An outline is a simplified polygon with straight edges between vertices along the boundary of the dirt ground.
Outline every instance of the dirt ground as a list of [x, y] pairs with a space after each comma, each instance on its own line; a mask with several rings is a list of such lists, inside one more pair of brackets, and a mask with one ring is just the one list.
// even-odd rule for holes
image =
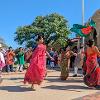
[[[23, 84], [23, 80], [25, 72], [21, 73], [12, 73], [8, 74], [4, 73], [3, 76], [3, 81], [0, 85], [0, 100], [100, 100], [97, 98], [100, 98], [100, 90], [91, 89], [84, 85], [82, 77], [75, 77], [77, 78], [72, 77], [72, 75], [70, 72], [70, 76], [67, 81], [62, 81], [59, 79], [60, 73], [59, 71], [53, 70], [48, 70], [48, 74], [46, 78], [43, 83], [39, 86], [36, 85], [35, 87], [36, 91], [32, 91], [32, 90], [28, 84], [26, 85]], [[97, 99], [93, 99], [94, 96]], [[85, 99], [88, 97], [90, 99]]]

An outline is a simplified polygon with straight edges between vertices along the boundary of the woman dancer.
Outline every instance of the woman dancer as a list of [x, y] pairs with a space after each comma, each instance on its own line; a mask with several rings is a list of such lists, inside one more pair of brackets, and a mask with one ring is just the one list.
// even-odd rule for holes
[[61, 55], [60, 65], [61, 67], [61, 77], [60, 75], [61, 79], [62, 80], [66, 80], [68, 78], [69, 74], [70, 61], [70, 57], [73, 55], [76, 55], [76, 53], [72, 52], [69, 46], [67, 48], [66, 47], [64, 51], [62, 48]]
[[96, 66], [98, 65], [97, 60], [97, 56], [100, 56], [100, 53], [97, 47], [93, 45], [94, 41], [93, 40], [89, 40], [88, 42], [88, 46], [86, 52], [86, 62], [85, 66], [86, 64], [85, 69], [86, 73], [84, 77], [84, 80], [85, 84], [89, 86], [90, 87], [94, 87], [98, 88], [99, 87], [100, 89], [100, 67]]
[[38, 45], [35, 49], [32, 55], [32, 59], [31, 60], [30, 65], [25, 75], [24, 82], [25, 83], [29, 82], [28, 83], [33, 85], [31, 87], [34, 91], [35, 89], [34, 88], [34, 84], [36, 84], [40, 85], [43, 80], [44, 80], [46, 73], [46, 54], [50, 56], [49, 57], [51, 56], [47, 53], [49, 52], [46, 52], [46, 47], [43, 43], [43, 37], [42, 36], [38, 36], [37, 43], [38, 41]]

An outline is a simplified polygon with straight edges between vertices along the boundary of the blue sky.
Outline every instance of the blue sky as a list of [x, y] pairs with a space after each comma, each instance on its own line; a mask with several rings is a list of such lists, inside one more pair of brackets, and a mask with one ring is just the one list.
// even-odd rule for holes
[[[16, 42], [14, 42], [14, 32], [15, 32], [17, 27], [20, 26], [31, 24], [33, 20], [34, 20], [36, 16], [41, 15], [45, 15], [56, 12], [62, 15], [69, 21], [69, 25], [72, 26], [72, 25], [77, 23], [80, 24], [82, 23], [82, 18], [81, 0], [0, 0], [0, 37], [4, 38], [6, 43], [10, 46], [14, 47], [15, 49], [18, 46]], [[97, 9], [100, 9], [100, 0], [85, 0], [85, 22], [92, 16]]]

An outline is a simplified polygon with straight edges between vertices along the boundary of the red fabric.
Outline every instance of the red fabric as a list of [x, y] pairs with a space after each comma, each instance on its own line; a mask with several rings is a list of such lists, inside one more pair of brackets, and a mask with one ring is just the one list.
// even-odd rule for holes
[[[88, 55], [88, 52], [87, 54], [86, 67], [86, 73], [90, 73], [95, 67], [96, 65], [97, 67], [97, 54], [94, 52], [91, 53], [93, 54]], [[96, 71], [93, 72], [89, 81], [91, 82], [89, 83], [93, 83], [95, 85], [100, 85], [100, 67], [96, 68]]]
[[32, 55], [32, 57], [30, 65], [25, 75], [24, 82], [25, 84], [27, 82], [31, 84], [36, 84], [40, 85], [40, 84], [44, 79], [46, 72], [46, 46], [42, 44], [39, 44], [35, 50], [34, 51]]
[[92, 31], [92, 27], [90, 26], [86, 28], [82, 28], [81, 30], [83, 34], [87, 35]]
[[12, 51], [8, 51], [6, 54], [6, 64], [9, 65], [13, 65], [14, 63], [14, 59], [15, 53]]

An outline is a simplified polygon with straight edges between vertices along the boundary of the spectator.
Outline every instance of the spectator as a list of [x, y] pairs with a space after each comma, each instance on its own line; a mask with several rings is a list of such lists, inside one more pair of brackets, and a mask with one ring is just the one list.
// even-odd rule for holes
[[32, 55], [33, 51], [34, 50], [30, 47], [25, 54], [25, 60], [28, 65], [26, 66], [29, 67], [30, 62]]
[[13, 50], [12, 51], [12, 47], [9, 47], [9, 49], [6, 53], [6, 58], [5, 56], [7, 68], [7, 72], [11, 72], [9, 71], [13, 72], [13, 70], [14, 58], [15, 54]]
[[83, 64], [83, 60], [84, 56], [83, 51], [83, 47], [80, 47], [79, 53], [77, 48], [76, 47], [76, 51], [73, 52], [77, 53], [76, 58], [75, 56], [74, 67], [74, 73], [73, 77], [77, 77], [78, 75], [78, 69], [81, 68], [82, 68]]
[[0, 43], [0, 84], [2, 81], [2, 69], [5, 65], [5, 61], [4, 56], [2, 52], [2, 45]]
[[57, 51], [55, 51], [54, 56], [54, 65], [57, 66], [58, 66], [58, 55]]
[[[52, 58], [54, 58], [54, 55], [55, 51], [54, 53], [53, 48], [50, 48], [50, 52], [49, 53]], [[50, 59], [50, 67], [53, 68], [54, 68], [55, 64], [54, 66], [54, 60]]]
[[19, 66], [18, 67], [18, 71], [22, 72], [23, 71], [23, 67], [25, 63], [24, 56], [24, 52], [22, 47], [20, 47], [19, 50], [17, 57]]

